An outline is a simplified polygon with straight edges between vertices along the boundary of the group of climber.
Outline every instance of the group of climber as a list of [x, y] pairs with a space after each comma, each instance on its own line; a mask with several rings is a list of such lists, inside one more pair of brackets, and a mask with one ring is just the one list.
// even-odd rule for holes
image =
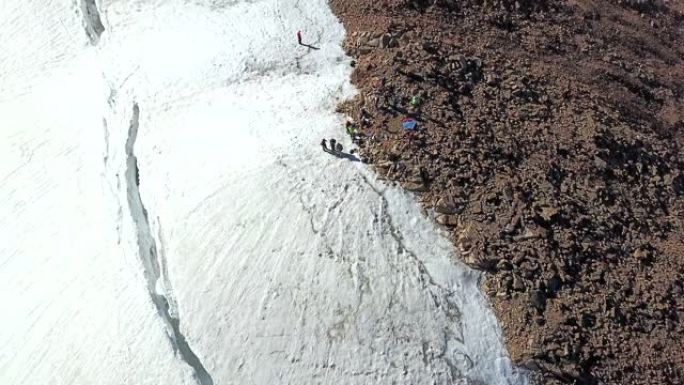
[[333, 138], [329, 139], [330, 147], [329, 149], [327, 145], [328, 141], [326, 139], [322, 139], [321, 144], [323, 151], [331, 153], [342, 153], [343, 149], [343, 148], [342, 144], [336, 141], [337, 140]]
[[[418, 129], [417, 115], [422, 103], [421, 98], [417, 95], [413, 95], [410, 100], [408, 108], [401, 110], [407, 116], [401, 120], [401, 127], [411, 135]], [[375, 136], [366, 137], [359, 129], [359, 126], [353, 120], [346, 120], [345, 130], [354, 144], [361, 145], [363, 140], [374, 140]], [[339, 157], [345, 156], [342, 144], [332, 137], [330, 140], [322, 139], [321, 144], [323, 151]], [[360, 112], [360, 122], [363, 127], [368, 127], [372, 125], [370, 114], [363, 107]], [[296, 31], [297, 44], [314, 49], [319, 49], [303, 42], [302, 31]], [[351, 150], [348, 154], [353, 154], [355, 150]]]
[[[328, 140], [322, 139], [321, 143], [322, 149], [326, 152], [336, 155], [342, 154], [343, 148], [342, 144], [334, 138]], [[353, 143], [359, 145], [363, 135], [358, 130], [357, 125], [353, 121], [349, 120], [346, 123], [345, 128], [346, 132], [350, 137]], [[352, 150], [348, 153], [352, 154], [356, 151]], [[326, 145], [330, 142], [330, 148]]]

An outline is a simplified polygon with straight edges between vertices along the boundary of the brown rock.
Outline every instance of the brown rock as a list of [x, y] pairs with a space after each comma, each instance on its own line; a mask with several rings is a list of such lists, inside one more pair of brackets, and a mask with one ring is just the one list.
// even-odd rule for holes
[[545, 311], [546, 305], [546, 298], [544, 294], [540, 291], [538, 290], [532, 290], [530, 293], [529, 300], [531, 305], [536, 309], [541, 312]]
[[504, 259], [500, 259], [496, 264], [496, 269], [500, 271], [505, 270], [505, 271], [510, 270], [512, 270], [513, 267], [511, 263], [508, 261]]
[[455, 214], [458, 212], [457, 207], [453, 199], [445, 197], [441, 197], [437, 202], [434, 208], [435, 212], [443, 214]]
[[514, 274], [513, 277], [513, 289], [517, 291], [523, 291], [525, 288], [524, 280], [516, 274]]
[[556, 208], [547, 206], [542, 208], [542, 212], [541, 214], [542, 218], [548, 222], [552, 221], [554, 217], [558, 214], [559, 210]]
[[405, 189], [414, 192], [423, 192], [427, 190], [426, 186], [422, 183], [416, 182], [404, 182], [402, 185]]
[[462, 226], [457, 236], [456, 244], [464, 251], [467, 251], [473, 248], [481, 239], [480, 235], [472, 224], [468, 223]]
[[455, 227], [459, 225], [459, 217], [456, 215], [440, 214], [442, 215], [437, 215], [435, 218], [436, 222], [442, 225], [451, 227]]
[[388, 48], [390, 44], [391, 36], [392, 35], [386, 34], [380, 38], [379, 47], [382, 48]]

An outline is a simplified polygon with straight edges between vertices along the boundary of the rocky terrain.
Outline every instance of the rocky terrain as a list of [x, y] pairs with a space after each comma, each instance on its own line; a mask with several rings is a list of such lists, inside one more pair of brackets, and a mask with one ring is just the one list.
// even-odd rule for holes
[[[361, 154], [380, 174], [414, 192], [426, 211], [448, 230], [466, 262], [486, 272], [482, 289], [490, 296], [503, 327], [512, 359], [537, 373], [541, 384], [684, 384], [684, 58], [684, 1], [616, 0], [330, 0], [348, 33], [345, 49], [355, 59], [353, 79], [361, 94], [339, 109], [354, 118], [362, 135]], [[413, 116], [418, 122], [416, 131], [403, 130], [400, 119]]]

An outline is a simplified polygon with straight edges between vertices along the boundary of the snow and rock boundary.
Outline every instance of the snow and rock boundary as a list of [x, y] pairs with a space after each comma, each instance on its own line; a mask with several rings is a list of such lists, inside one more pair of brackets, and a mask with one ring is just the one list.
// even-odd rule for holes
[[[366, 141], [361, 152], [379, 174], [414, 191], [428, 212], [449, 232], [464, 261], [486, 272], [482, 289], [490, 296], [504, 329], [513, 360], [543, 374], [545, 383], [681, 383], [684, 378], [684, 358], [681, 354], [684, 258], [682, 217], [684, 182], [682, 157], [684, 117], [684, 73], [681, 23], [684, 7], [678, 2], [638, 1], [370, 1], [331, 1], [349, 32], [345, 47], [357, 62], [352, 78], [360, 96], [341, 108], [360, 122], [367, 120], [361, 131], [375, 140]], [[399, 120], [408, 114], [419, 120], [417, 132], [403, 132]]]

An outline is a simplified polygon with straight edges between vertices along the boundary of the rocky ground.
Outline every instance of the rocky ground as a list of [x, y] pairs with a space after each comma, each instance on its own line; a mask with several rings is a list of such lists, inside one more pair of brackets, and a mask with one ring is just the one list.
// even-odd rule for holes
[[[482, 289], [490, 296], [502, 324], [512, 359], [538, 373], [543, 384], [684, 384], [684, 102], [684, 1], [636, 0], [459, 0], [331, 0], [331, 5], [347, 29], [346, 51], [356, 59], [353, 81], [360, 91], [359, 97], [339, 109], [353, 117], [367, 138], [361, 143], [362, 156], [384, 177], [414, 191], [428, 213], [449, 231], [466, 262], [486, 272]], [[414, 133], [401, 128], [402, 117], [416, 117], [419, 129]]]

